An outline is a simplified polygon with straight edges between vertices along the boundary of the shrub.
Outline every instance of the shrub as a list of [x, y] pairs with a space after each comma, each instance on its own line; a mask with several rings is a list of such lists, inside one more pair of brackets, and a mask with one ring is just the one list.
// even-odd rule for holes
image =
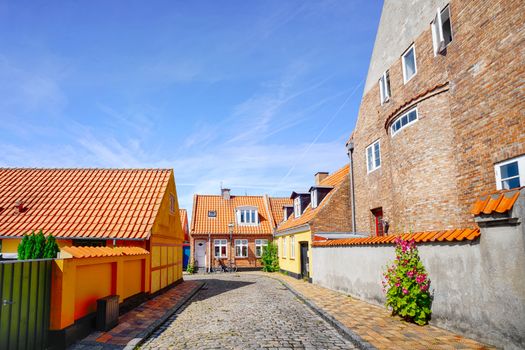
[[17, 248], [19, 260], [39, 259], [48, 258], [56, 258], [59, 248], [54, 237], [50, 235], [46, 238], [41, 229], [38, 234], [32, 233], [29, 235], [24, 235], [21, 242]]
[[261, 259], [261, 260], [263, 267], [263, 271], [268, 272], [274, 272], [279, 270], [279, 263], [277, 250], [277, 246], [274, 242], [270, 242], [266, 247], [263, 252]]
[[194, 265], [192, 263], [188, 263], [186, 270], [189, 274], [193, 274], [194, 272]]
[[383, 286], [386, 293], [386, 306], [392, 308], [392, 315], [398, 315], [408, 321], [414, 322], [420, 325], [426, 324], [430, 318], [431, 314], [431, 306], [432, 300], [429, 289], [430, 285], [430, 281], [423, 265], [420, 259], [414, 240], [408, 241], [403, 240], [398, 237], [395, 241], [396, 247], [396, 257], [390, 266], [387, 266], [384, 275]]

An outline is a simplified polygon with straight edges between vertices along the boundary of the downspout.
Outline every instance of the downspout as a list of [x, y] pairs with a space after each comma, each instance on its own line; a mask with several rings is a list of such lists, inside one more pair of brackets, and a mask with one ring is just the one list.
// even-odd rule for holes
[[349, 157], [350, 163], [350, 176], [349, 180], [350, 184], [351, 206], [352, 216], [351, 215], [352, 223], [352, 232], [355, 233], [356, 231], [356, 226], [355, 205], [355, 201], [354, 180], [353, 157], [354, 145], [353, 140], [350, 140], [347, 144], [347, 153]]
[[208, 265], [207, 267], [208, 273], [211, 273], [211, 234], [209, 231], [208, 236], [208, 258], [206, 259], [208, 263]]

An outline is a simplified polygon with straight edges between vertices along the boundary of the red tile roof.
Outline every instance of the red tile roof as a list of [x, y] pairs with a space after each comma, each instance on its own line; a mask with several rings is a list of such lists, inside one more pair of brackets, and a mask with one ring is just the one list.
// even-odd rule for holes
[[[278, 227], [277, 232], [279, 232], [303, 225], [308, 223], [315, 218], [317, 214], [329, 201], [332, 195], [334, 190], [332, 190], [319, 204], [314, 210], [310, 204], [304, 211], [302, 215], [296, 218], [292, 214], [288, 220], [282, 223]], [[349, 165], [345, 165], [345, 166], [341, 168], [321, 181], [318, 186], [330, 186], [335, 188], [343, 182], [344, 178], [348, 175], [349, 171]]]
[[[172, 169], [12, 169], [0, 168], [0, 208], [0, 237], [19, 237], [34, 230], [41, 230], [62, 238], [148, 239], [149, 235], [172, 173]], [[22, 210], [15, 206], [23, 201]]]
[[273, 228], [283, 221], [284, 216], [284, 212], [283, 207], [286, 206], [293, 206], [293, 200], [290, 198], [268, 197], [268, 203], [269, 209], [272, 215], [273, 223]]
[[189, 241], [189, 232], [188, 221], [188, 217], [186, 209], [179, 209], [181, 223], [184, 234], [184, 239], [185, 241]]
[[398, 236], [405, 240], [410, 240], [414, 239], [416, 243], [461, 241], [466, 240], [472, 241], [476, 239], [480, 236], [480, 230], [476, 228], [474, 229], [458, 229], [442, 231], [436, 231], [413, 233], [400, 234], [383, 236], [375, 236], [363, 238], [356, 238], [340, 239], [321, 241], [314, 241], [312, 245], [316, 247], [339, 246], [362, 245], [394, 244], [394, 241]]
[[[274, 226], [272, 222], [273, 218], [272, 215], [277, 216], [277, 213], [271, 214], [266, 196], [236, 196], [232, 195], [229, 200], [225, 200], [221, 195], [194, 195], [191, 234], [229, 234], [228, 223], [234, 223], [234, 234], [272, 234]], [[257, 208], [259, 216], [259, 225], [237, 225], [235, 214], [237, 207], [250, 206]], [[216, 217], [208, 217], [208, 211], [216, 211]], [[281, 200], [277, 198], [273, 198], [275, 205]]]
[[146, 250], [139, 247], [117, 247], [113, 248], [109, 247], [81, 247], [67, 246], [61, 248], [61, 253], [65, 253], [70, 255], [74, 258], [82, 258], [105, 257], [131, 255], [146, 255], [150, 253]]
[[521, 189], [525, 188], [525, 187], [509, 190], [503, 190], [487, 195], [480, 197], [474, 204], [471, 211], [472, 214], [475, 215], [498, 213], [504, 213], [512, 209], [514, 205], [520, 194]]

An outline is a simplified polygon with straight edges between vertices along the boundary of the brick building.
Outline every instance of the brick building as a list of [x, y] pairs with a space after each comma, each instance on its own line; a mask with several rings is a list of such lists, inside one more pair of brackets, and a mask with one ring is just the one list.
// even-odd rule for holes
[[283, 206], [291, 205], [291, 200], [287, 198], [275, 198], [267, 196], [232, 196], [229, 189], [222, 189], [221, 195], [194, 195], [190, 237], [191, 259], [197, 268], [203, 271], [220, 264], [227, 266], [231, 261], [240, 269], [261, 268], [260, 258], [268, 242], [272, 241], [274, 231], [278, 222], [282, 221], [283, 213]]
[[477, 196], [503, 188], [525, 186], [525, 2], [520, 0], [485, 1], [473, 0], [429, 0], [403, 1], [385, 0], [356, 126], [348, 144], [354, 176], [355, 231], [376, 234], [471, 227], [475, 225], [469, 209]]

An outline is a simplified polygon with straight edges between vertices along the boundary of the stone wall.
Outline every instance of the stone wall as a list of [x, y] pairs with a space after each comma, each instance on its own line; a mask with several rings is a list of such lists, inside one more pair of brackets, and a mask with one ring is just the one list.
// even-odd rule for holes
[[[514, 206], [509, 220], [502, 220], [501, 215], [480, 223], [481, 233], [480, 238], [474, 241], [426, 243], [418, 246], [421, 257], [431, 280], [431, 291], [434, 297], [431, 323], [496, 346], [508, 348], [525, 348], [525, 226], [522, 221], [525, 216], [525, 190]], [[313, 259], [313, 282], [328, 288], [344, 292], [361, 299], [379, 305], [384, 305], [385, 297], [381, 287], [382, 274], [386, 265], [395, 258], [394, 245], [353, 245], [355, 246], [314, 247], [312, 251]]]

